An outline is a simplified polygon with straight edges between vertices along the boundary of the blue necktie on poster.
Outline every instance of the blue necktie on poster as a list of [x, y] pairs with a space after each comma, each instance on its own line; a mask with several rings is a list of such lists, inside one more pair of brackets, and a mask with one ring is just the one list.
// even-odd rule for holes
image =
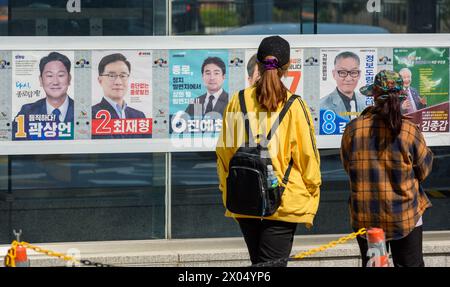
[[52, 112], [53, 115], [55, 115], [55, 121], [56, 123], [60, 123], [60, 119], [61, 111], [58, 109], [54, 109]]

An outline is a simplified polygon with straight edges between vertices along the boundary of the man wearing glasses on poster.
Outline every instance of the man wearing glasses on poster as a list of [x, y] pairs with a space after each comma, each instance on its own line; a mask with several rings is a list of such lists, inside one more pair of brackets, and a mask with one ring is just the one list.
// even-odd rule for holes
[[[98, 119], [97, 113], [102, 110], [108, 111], [112, 119], [145, 119], [146, 117], [143, 112], [132, 108], [127, 105], [124, 98], [128, 91], [130, 73], [131, 71], [131, 67], [130, 63], [124, 55], [119, 53], [108, 55], [102, 58], [98, 66], [98, 73], [99, 71], [98, 81], [102, 88], [104, 95], [100, 103], [92, 106], [92, 119]], [[122, 138], [141, 137], [141, 135], [92, 135], [92, 138]]]
[[360, 64], [360, 57], [354, 53], [349, 51], [345, 51], [337, 55], [334, 61], [334, 68], [332, 73], [337, 85], [336, 89], [334, 90], [320, 101], [320, 110], [330, 110], [334, 112], [338, 115], [346, 119], [350, 120], [354, 118], [366, 108], [366, 98], [357, 92], [355, 92], [356, 86], [357, 86], [361, 75]]

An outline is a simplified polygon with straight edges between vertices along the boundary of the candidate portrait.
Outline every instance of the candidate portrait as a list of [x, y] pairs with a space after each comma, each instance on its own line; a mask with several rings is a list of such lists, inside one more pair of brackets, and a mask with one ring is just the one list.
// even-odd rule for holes
[[[26, 104], [22, 106], [16, 117], [23, 115], [24, 119], [25, 127], [28, 127], [30, 116], [41, 115], [52, 115], [57, 123], [61, 122], [70, 123], [74, 121], [74, 100], [69, 97], [68, 93], [68, 89], [71, 84], [72, 77], [70, 73], [71, 67], [71, 62], [67, 56], [57, 52], [50, 52], [48, 55], [41, 58], [39, 64], [39, 82], [45, 94], [45, 98], [40, 99], [33, 103]], [[13, 139], [16, 139], [17, 127], [17, 122], [13, 120]]]
[[401, 103], [401, 114], [407, 114], [412, 113], [424, 108], [428, 105], [425, 97], [421, 97], [416, 89], [411, 86], [412, 77], [412, 73], [410, 69], [406, 68], [402, 68], [399, 73], [403, 80], [403, 86], [406, 92], [407, 98]]
[[357, 91], [355, 91], [361, 76], [360, 63], [360, 59], [358, 55], [350, 51], [346, 51], [338, 54], [335, 58], [334, 63], [334, 67], [332, 71], [333, 78], [336, 83], [336, 88], [326, 96], [320, 100], [320, 110], [330, 110], [334, 112], [338, 115], [346, 119], [350, 120], [356, 117], [356, 113], [362, 112], [366, 106], [366, 98]]
[[[98, 113], [101, 111], [107, 111], [110, 115], [111, 119], [140, 119], [146, 118], [145, 114], [141, 111], [130, 107], [125, 100], [129, 87], [129, 80], [131, 72], [131, 64], [123, 54], [119, 53], [115, 53], [104, 56], [100, 61], [98, 65], [98, 75], [97, 80], [102, 89], [103, 93], [102, 98], [100, 102], [92, 106], [92, 119], [99, 119]], [[92, 139], [99, 138], [126, 138], [145, 137], [145, 135], [92, 135]]]
[[223, 88], [226, 75], [226, 66], [222, 59], [218, 57], [209, 57], [204, 60], [201, 69], [203, 83], [206, 89], [206, 93], [194, 99], [193, 103], [189, 104], [185, 111], [188, 114], [192, 117], [195, 116], [200, 116], [202, 117], [210, 112], [215, 112], [222, 115], [228, 103], [228, 93]]

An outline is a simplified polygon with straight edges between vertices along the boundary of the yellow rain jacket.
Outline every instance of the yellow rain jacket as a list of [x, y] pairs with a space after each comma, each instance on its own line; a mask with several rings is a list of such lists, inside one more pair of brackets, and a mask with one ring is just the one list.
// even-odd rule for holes
[[[279, 126], [268, 145], [269, 152], [278, 181], [282, 185], [282, 179], [292, 156], [294, 161], [287, 185], [282, 195], [281, 205], [273, 215], [267, 217], [263, 219], [276, 220], [297, 223], [304, 223], [308, 228], [312, 226], [314, 217], [317, 211], [320, 197], [320, 189], [321, 181], [319, 152], [316, 147], [314, 128], [309, 109], [303, 100], [304, 108], [299, 101], [295, 100]], [[229, 161], [244, 142], [245, 129], [238, 127], [243, 127], [243, 117], [240, 106], [238, 93], [235, 93], [229, 103], [224, 113], [222, 131], [216, 147], [218, 173], [224, 206], [226, 202], [226, 181], [229, 170]], [[250, 125], [255, 143], [259, 141], [256, 135], [267, 134], [283, 108], [283, 104], [279, 104], [276, 112], [270, 113], [263, 110], [257, 101], [254, 86], [246, 89], [244, 94]], [[239, 218], [260, 218], [251, 216], [235, 214], [226, 209], [225, 216]], [[309, 126], [306, 118], [305, 111], [311, 125]], [[293, 94], [288, 92], [288, 98]]]

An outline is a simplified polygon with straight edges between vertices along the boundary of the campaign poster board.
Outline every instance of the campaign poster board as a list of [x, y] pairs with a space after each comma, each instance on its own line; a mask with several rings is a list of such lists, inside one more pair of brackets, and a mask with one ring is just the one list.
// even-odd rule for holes
[[[319, 135], [335, 135], [343, 133], [348, 122], [359, 115], [366, 107], [373, 104], [373, 98], [362, 95], [359, 91], [360, 88], [368, 84], [372, 84], [377, 70], [377, 50], [370, 48], [334, 48], [332, 49], [320, 49], [320, 77], [319, 81], [320, 89], [320, 95], [319, 110], [320, 108], [319, 131]], [[345, 77], [339, 76], [339, 72], [348, 74]], [[355, 71], [359, 71], [356, 75]]]
[[76, 80], [74, 74], [74, 51], [13, 51], [12, 70], [12, 132], [12, 140], [70, 140], [74, 138], [74, 96], [74, 84]]
[[170, 130], [171, 138], [200, 137], [218, 137], [222, 127], [222, 117], [229, 100], [229, 87], [228, 83], [229, 75], [228, 67], [229, 55], [228, 50], [171, 50], [169, 54], [169, 92]]
[[407, 97], [402, 103], [402, 114], [409, 117], [411, 121], [417, 124], [422, 132], [436, 133], [449, 131], [449, 48], [394, 48], [394, 70], [400, 73], [404, 81]]
[[119, 51], [111, 50], [97, 50], [92, 52], [92, 85], [91, 89], [92, 109], [92, 139], [152, 138], [152, 100], [153, 96], [152, 85], [152, 51], [144, 50], [123, 50]]

